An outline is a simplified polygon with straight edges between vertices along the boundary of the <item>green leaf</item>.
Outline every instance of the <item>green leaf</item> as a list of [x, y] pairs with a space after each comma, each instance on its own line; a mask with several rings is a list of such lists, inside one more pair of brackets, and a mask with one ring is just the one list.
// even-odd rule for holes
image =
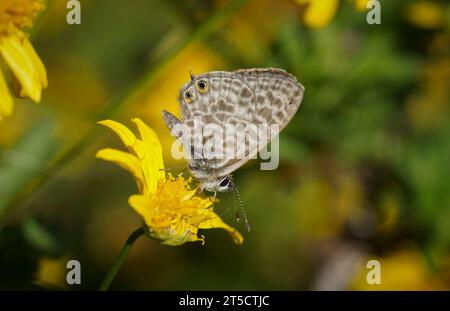
[[60, 248], [60, 246], [56, 239], [52, 236], [50, 232], [45, 228], [37, 221], [33, 218], [27, 218], [22, 224], [22, 229], [25, 237], [27, 238], [28, 242], [36, 248], [46, 253], [57, 253]]
[[54, 124], [51, 120], [46, 119], [31, 127], [10, 150], [0, 150], [0, 222], [4, 222], [5, 218], [10, 215], [15, 211], [16, 207], [14, 203], [17, 198], [24, 193], [36, 177], [44, 174], [48, 163], [55, 155], [59, 145], [54, 137], [52, 136]]

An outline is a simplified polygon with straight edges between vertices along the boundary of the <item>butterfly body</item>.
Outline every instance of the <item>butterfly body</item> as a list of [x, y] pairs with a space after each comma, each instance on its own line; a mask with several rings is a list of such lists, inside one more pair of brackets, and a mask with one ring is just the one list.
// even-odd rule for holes
[[[233, 188], [231, 173], [245, 163], [248, 159], [253, 157], [287, 125], [299, 107], [304, 94], [304, 87], [298, 82], [296, 78], [283, 70], [272, 68], [262, 68], [260, 69], [244, 69], [232, 72], [220, 71], [214, 71], [195, 76], [191, 76], [191, 80], [182, 87], [179, 94], [180, 109], [182, 118], [179, 119], [167, 111], [163, 111], [164, 120], [172, 135], [179, 139], [184, 147], [189, 153], [189, 168], [193, 176], [200, 181], [202, 189], [213, 191], [226, 191]], [[246, 131], [247, 134], [241, 144], [233, 145], [240, 156], [234, 157], [221, 157], [209, 152], [205, 152], [205, 147], [218, 142], [213, 131], [195, 132], [195, 128], [204, 128], [208, 125], [217, 130], [231, 129], [232, 136]], [[256, 128], [276, 124], [279, 130], [273, 130], [262, 140], [255, 131]], [[215, 146], [217, 150], [229, 151], [228, 136]], [[189, 129], [188, 133], [181, 131], [182, 127]], [[252, 130], [247, 129], [253, 126]]]

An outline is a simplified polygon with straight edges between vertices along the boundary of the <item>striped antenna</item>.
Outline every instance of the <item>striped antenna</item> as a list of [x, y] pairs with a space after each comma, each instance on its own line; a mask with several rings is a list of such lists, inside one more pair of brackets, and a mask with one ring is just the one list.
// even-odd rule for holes
[[[245, 208], [244, 207], [243, 202], [240, 195], [239, 190], [237, 185], [235, 184], [233, 188], [233, 196], [238, 199], [239, 204], [245, 223], [248, 232], [252, 231], [251, 230], [251, 227], [247, 217]], [[238, 222], [240, 219], [239, 214], [237, 211], [236, 218]]]

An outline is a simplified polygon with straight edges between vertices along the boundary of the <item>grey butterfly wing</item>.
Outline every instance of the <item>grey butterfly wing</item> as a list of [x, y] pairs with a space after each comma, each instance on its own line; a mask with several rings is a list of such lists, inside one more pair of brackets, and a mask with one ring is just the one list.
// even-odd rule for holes
[[[250, 128], [244, 145], [251, 148], [245, 151], [245, 157], [233, 159], [227, 162], [221, 170], [223, 175], [229, 174], [236, 170], [251, 158], [252, 158], [274, 138], [290, 121], [300, 106], [304, 92], [304, 87], [298, 82], [296, 78], [285, 71], [280, 69], [270, 68], [264, 69], [246, 69], [235, 72], [236, 76], [242, 75], [243, 84], [240, 93], [247, 93], [247, 88], [251, 92], [250, 101], [241, 96], [237, 102], [238, 107], [246, 107], [247, 114], [243, 114], [245, 109], [240, 109], [240, 113], [237, 114], [242, 121], [258, 126], [258, 133], [255, 135]], [[260, 130], [260, 125], [265, 125], [270, 130], [269, 135], [259, 136], [265, 132]], [[259, 140], [257, 144], [254, 140], [255, 137]], [[277, 126], [274, 128], [269, 128], [273, 125]]]
[[[181, 89], [179, 98], [182, 117], [182, 121], [177, 119], [169, 113], [164, 112], [164, 118], [173, 135], [181, 140], [185, 148], [190, 151], [194, 158], [190, 160], [190, 167], [199, 178], [206, 178], [210, 175], [219, 176], [224, 176], [229, 174], [245, 163], [248, 159], [253, 157], [287, 125], [299, 107], [304, 93], [304, 87], [291, 75], [280, 69], [268, 68], [264, 69], [246, 69], [233, 72], [215, 71], [197, 76], [188, 83]], [[247, 128], [249, 132], [244, 134], [246, 140], [236, 145], [238, 156], [230, 158], [207, 158], [203, 152], [204, 147], [214, 142], [215, 137], [202, 132], [200, 139], [194, 139], [173, 131], [174, 124], [183, 124], [190, 128], [194, 128], [195, 123], [203, 125], [212, 124], [225, 129], [227, 124], [234, 126], [236, 132], [241, 132], [242, 128]], [[268, 126], [272, 124], [278, 125], [279, 130], [270, 132], [266, 137], [258, 137], [255, 128], [248, 129], [249, 125], [257, 126], [264, 125]], [[201, 89], [198, 85], [201, 80], [207, 84], [207, 89]], [[227, 149], [226, 140], [224, 140], [222, 148]]]

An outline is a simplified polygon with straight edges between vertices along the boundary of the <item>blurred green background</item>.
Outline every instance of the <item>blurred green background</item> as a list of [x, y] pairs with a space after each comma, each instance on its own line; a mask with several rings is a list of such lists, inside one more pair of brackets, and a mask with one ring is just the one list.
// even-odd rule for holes
[[[171, 138], [161, 119], [160, 110], [177, 111], [178, 88], [189, 79], [189, 69], [196, 73], [214, 70], [232, 70], [251, 67], [280, 67], [292, 73], [307, 87], [303, 103], [293, 120], [280, 136], [281, 167], [274, 171], [260, 171], [258, 161], [251, 162], [234, 173], [253, 229], [249, 234], [234, 218], [232, 194], [221, 194], [216, 211], [245, 236], [244, 245], [236, 246], [223, 230], [207, 230], [205, 246], [192, 243], [177, 247], [161, 246], [157, 241], [145, 238], [138, 240], [111, 289], [188, 290], [313, 290], [317, 289], [390, 290], [450, 290], [450, 9], [447, 1], [381, 1], [381, 25], [367, 25], [365, 12], [359, 9], [361, 1], [329, 1], [339, 6], [313, 14], [307, 1], [245, 0], [229, 1], [183, 0], [81, 0], [81, 25], [67, 25], [65, 0], [48, 1], [47, 9], [37, 21], [30, 38], [48, 70], [49, 86], [40, 105], [17, 99], [13, 115], [0, 123], [0, 289], [54, 289], [81, 290], [97, 288], [128, 236], [142, 221], [127, 204], [128, 195], [136, 193], [134, 180], [120, 168], [94, 158], [95, 152], [102, 147], [121, 145], [115, 136], [94, 123], [108, 116], [130, 127], [130, 117], [140, 117], [158, 133], [163, 144], [166, 167], [177, 165], [170, 157]], [[82, 285], [67, 286], [65, 263], [70, 259], [80, 260]], [[367, 260], [380, 260], [382, 285], [366, 284]], [[329, 20], [319, 25], [307, 21], [323, 19], [327, 13]]]

